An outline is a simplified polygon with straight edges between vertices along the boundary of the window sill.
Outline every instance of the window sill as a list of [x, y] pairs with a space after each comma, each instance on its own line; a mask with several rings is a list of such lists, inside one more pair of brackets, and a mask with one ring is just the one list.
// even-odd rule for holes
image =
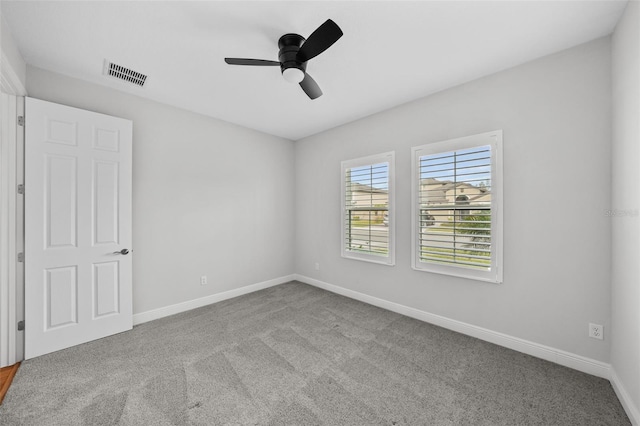
[[467, 270], [464, 268], [456, 268], [438, 267], [441, 265], [417, 266], [414, 264], [411, 268], [417, 271], [450, 276], [472, 280], [486, 282], [494, 284], [501, 284], [503, 281], [501, 275], [495, 272], [487, 271], [488, 272], [483, 271]]
[[357, 254], [349, 252], [342, 253], [342, 258], [361, 261], [378, 264], [386, 266], [395, 266], [395, 259], [392, 258], [379, 256], [362, 254]]

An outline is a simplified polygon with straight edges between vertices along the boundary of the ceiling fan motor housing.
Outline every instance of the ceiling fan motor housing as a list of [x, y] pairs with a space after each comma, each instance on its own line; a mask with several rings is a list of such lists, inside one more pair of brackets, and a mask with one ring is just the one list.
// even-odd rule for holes
[[306, 62], [299, 62], [296, 58], [299, 50], [305, 40], [301, 35], [289, 33], [282, 36], [278, 41], [279, 51], [279, 61], [281, 65], [281, 70], [284, 74], [285, 69], [296, 68], [304, 72], [306, 71]]

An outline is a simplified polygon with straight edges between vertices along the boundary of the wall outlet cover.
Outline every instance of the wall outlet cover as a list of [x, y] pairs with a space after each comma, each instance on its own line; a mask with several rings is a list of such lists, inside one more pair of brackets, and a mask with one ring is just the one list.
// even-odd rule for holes
[[603, 326], [599, 324], [597, 324], [589, 323], [589, 337], [600, 340], [603, 340], [604, 331], [603, 330]]

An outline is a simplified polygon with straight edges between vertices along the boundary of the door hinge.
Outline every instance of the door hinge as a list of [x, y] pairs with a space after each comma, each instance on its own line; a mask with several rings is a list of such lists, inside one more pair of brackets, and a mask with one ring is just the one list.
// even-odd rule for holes
[[25, 188], [24, 184], [20, 184], [17, 186], [17, 190], [18, 194], [24, 194]]
[[17, 118], [18, 124], [20, 126], [24, 126], [24, 121], [25, 123], [24, 116], [18, 116], [18, 120]]
[[25, 328], [25, 322], [24, 320], [17, 322], [17, 327], [18, 331], [23, 331]]
[[24, 262], [24, 253], [19, 253], [18, 252], [17, 257], [18, 262]]

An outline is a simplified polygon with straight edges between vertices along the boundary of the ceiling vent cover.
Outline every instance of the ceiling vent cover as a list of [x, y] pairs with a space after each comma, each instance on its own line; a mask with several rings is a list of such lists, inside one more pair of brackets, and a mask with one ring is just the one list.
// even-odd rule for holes
[[104, 73], [109, 76], [134, 84], [141, 87], [144, 85], [147, 78], [147, 75], [134, 71], [130, 69], [106, 60], [105, 61]]

